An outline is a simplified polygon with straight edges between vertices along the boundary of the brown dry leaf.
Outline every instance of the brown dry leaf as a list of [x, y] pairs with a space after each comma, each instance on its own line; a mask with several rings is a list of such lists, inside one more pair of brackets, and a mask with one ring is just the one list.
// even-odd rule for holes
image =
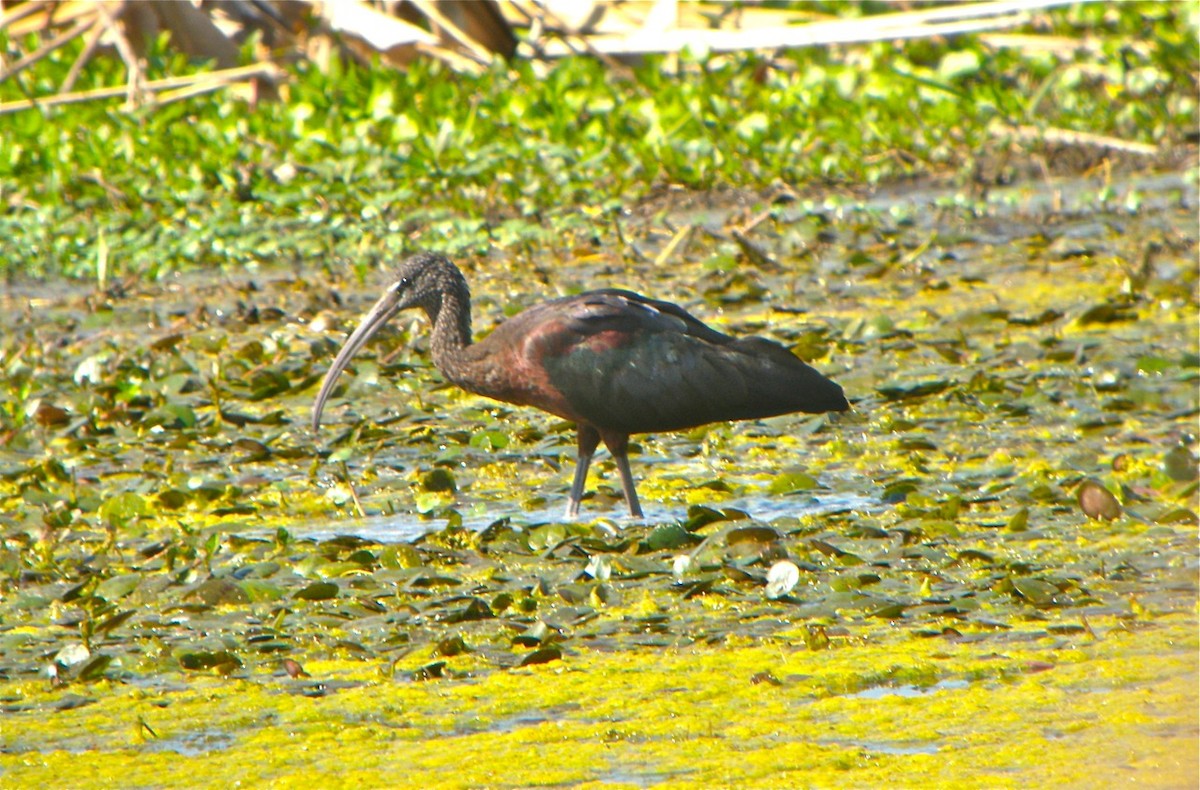
[[70, 421], [70, 416], [69, 412], [62, 408], [44, 401], [38, 401], [32, 411], [32, 415], [35, 421], [40, 425], [44, 427], [52, 427], [66, 424]]
[[1121, 505], [1113, 494], [1099, 482], [1093, 479], [1089, 479], [1081, 483], [1078, 489], [1077, 496], [1080, 508], [1090, 519], [1111, 521], [1120, 517], [1122, 513]]

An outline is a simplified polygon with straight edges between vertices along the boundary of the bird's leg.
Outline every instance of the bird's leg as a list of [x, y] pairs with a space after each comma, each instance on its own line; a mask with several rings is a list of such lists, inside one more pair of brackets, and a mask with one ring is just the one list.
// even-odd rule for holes
[[577, 517], [591, 460], [600, 440], [600, 434], [595, 428], [585, 425], [577, 425], [577, 462], [573, 481], [566, 510], [566, 518], [573, 519]]
[[627, 455], [629, 435], [604, 431], [601, 435], [605, 444], [611, 453], [617, 465], [620, 475], [624, 493], [631, 517], [642, 517], [643, 513], [638, 498]]

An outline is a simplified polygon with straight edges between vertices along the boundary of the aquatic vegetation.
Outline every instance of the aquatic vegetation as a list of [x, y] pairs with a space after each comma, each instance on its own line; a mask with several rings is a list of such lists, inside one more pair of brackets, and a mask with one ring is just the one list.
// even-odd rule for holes
[[[791, 70], [731, 61], [679, 64], [698, 81], [649, 60], [630, 84], [588, 63], [452, 82], [420, 68], [399, 82], [364, 69], [298, 75], [287, 102], [250, 110], [216, 99], [137, 116], [82, 106], [67, 117], [14, 116], [0, 137], [5, 285], [0, 301], [0, 784], [157, 785], [185, 772], [192, 784], [348, 784], [417, 772], [429, 786], [884, 786], [918, 774], [927, 785], [1084, 786], [1099, 772], [1151, 786], [1194, 786], [1197, 761], [1197, 470], [1200, 356], [1194, 152], [1194, 34], [1173, 27], [1186, 13], [1153, 3], [1136, 13], [1093, 4], [1047, 16], [1060, 34], [1098, 31], [1096, 47], [1069, 64], [1005, 50], [977, 71], [936, 43], [864, 47]], [[585, 523], [559, 521], [575, 447], [570, 426], [547, 415], [474, 397], [447, 385], [429, 363], [426, 328], [398, 321], [362, 350], [327, 404], [321, 437], [307, 428], [313, 396], [338, 346], [404, 252], [421, 245], [451, 252], [472, 278], [479, 326], [551, 296], [616, 285], [674, 300], [734, 334], [761, 334], [785, 344], [844, 386], [854, 410], [639, 437], [634, 447], [647, 520], [622, 520], [619, 477], [605, 456], [594, 467]], [[1026, 178], [1048, 149], [989, 137], [985, 97], [1011, 116], [1161, 145], [1156, 159], [1046, 160], [1037, 179]], [[1157, 28], [1158, 37], [1119, 50], [1135, 22]], [[770, 133], [775, 118], [791, 119], [794, 137]], [[520, 109], [526, 133], [500, 137]]]

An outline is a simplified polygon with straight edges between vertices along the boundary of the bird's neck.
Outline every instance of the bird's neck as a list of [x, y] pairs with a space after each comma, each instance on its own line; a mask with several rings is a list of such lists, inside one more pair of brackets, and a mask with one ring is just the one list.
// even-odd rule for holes
[[462, 352], [472, 343], [471, 328], [470, 295], [464, 283], [461, 287], [452, 287], [443, 292], [439, 303], [427, 306], [426, 310], [432, 326], [431, 355], [435, 366], [453, 380], [461, 362]]

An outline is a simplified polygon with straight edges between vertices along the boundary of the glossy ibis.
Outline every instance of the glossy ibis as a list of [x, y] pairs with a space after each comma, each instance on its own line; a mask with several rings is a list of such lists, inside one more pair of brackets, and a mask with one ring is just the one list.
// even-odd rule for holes
[[754, 419], [796, 412], [817, 413], [849, 409], [841, 388], [776, 343], [759, 337], [733, 338], [712, 329], [676, 305], [617, 289], [595, 290], [542, 303], [507, 320], [479, 342], [472, 342], [469, 286], [460, 270], [442, 255], [423, 251], [404, 262], [387, 290], [346, 341], [326, 375], [313, 407], [312, 426], [317, 431], [324, 406], [339, 376], [354, 355], [393, 315], [407, 308], [422, 308], [432, 324], [431, 354], [434, 364], [450, 381], [468, 391], [508, 403], [533, 406], [577, 424], [577, 463], [566, 511], [567, 518], [577, 517], [590, 460], [602, 440], [616, 461], [630, 515], [642, 515], [626, 453], [630, 434], [679, 430], [719, 421]]

